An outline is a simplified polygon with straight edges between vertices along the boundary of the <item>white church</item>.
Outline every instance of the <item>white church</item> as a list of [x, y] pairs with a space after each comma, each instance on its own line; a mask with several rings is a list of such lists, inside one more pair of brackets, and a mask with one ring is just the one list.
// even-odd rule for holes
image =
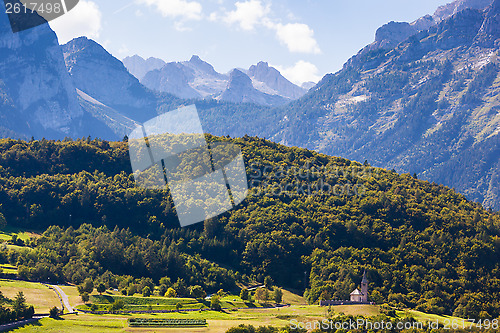
[[360, 303], [368, 303], [368, 281], [366, 275], [366, 271], [364, 271], [363, 276], [361, 283], [361, 292], [360, 290], [356, 288], [350, 295], [350, 300], [351, 302]]
[[332, 300], [329, 301], [325, 300], [320, 301], [320, 306], [332, 306], [337, 305], [360, 304], [368, 304], [368, 280], [366, 276], [366, 271], [364, 271], [361, 283], [361, 292], [357, 287], [350, 295], [350, 301]]

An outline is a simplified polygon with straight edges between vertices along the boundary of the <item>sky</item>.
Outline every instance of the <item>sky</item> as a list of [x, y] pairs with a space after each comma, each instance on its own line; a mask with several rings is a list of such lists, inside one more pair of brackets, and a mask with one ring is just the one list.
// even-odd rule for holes
[[402, 21], [411, 22], [427, 14], [432, 14], [440, 6], [452, 0], [247, 0], [80, 0], [77, 6], [65, 15], [50, 22], [50, 26], [56, 31], [61, 44], [80, 36], [86, 36], [100, 43], [113, 55], [119, 59], [136, 54], [144, 58], [153, 57], [160, 58], [167, 62], [189, 60], [194, 54], [213, 65], [218, 72], [225, 73], [234, 68], [247, 68], [261, 61], [266, 61], [291, 81], [297, 84], [309, 81], [319, 81], [325, 74], [337, 72], [347, 60], [365, 46], [373, 41], [377, 28], [391, 21]]

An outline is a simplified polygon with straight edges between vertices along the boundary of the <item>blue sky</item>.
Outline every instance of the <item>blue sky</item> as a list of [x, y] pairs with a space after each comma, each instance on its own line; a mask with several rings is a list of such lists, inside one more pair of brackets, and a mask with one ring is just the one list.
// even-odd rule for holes
[[138, 54], [143, 57], [158, 57], [168, 62], [188, 60], [194, 53], [213, 65], [217, 71], [224, 73], [235, 67], [247, 68], [260, 61], [265, 61], [281, 70], [286, 77], [296, 83], [320, 79], [323, 75], [339, 70], [345, 61], [364, 46], [373, 41], [376, 28], [390, 21], [412, 21], [426, 14], [432, 14], [438, 7], [451, 1], [440, 0], [238, 0], [82, 0], [72, 11], [50, 23], [62, 44], [75, 37], [84, 35], [97, 41], [120, 60], [129, 55]]

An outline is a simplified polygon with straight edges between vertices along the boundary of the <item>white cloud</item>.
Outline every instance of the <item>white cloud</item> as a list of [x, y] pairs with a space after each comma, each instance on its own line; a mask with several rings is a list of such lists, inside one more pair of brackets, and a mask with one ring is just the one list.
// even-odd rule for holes
[[56, 33], [61, 44], [65, 43], [74, 38], [84, 36], [91, 38], [98, 38], [102, 25], [102, 15], [99, 8], [95, 2], [82, 0], [78, 4], [77, 6], [66, 14], [54, 20], [49, 23], [51, 27]]
[[208, 17], [208, 20], [214, 22], [220, 19], [219, 18], [219, 17], [217, 13], [216, 12], [212, 12]]
[[[244, 30], [250, 31], [255, 29], [259, 25], [275, 32], [278, 40], [286, 46], [290, 52], [297, 53], [306, 53], [315, 54], [322, 53], [314, 36], [314, 31], [307, 24], [299, 23], [295, 23], [281, 24], [277, 19], [272, 19], [269, 15], [271, 11], [270, 4], [263, 5], [261, 0], [247, 0], [249, 1], [235, 3], [235, 10], [225, 12], [222, 17], [222, 20], [229, 24], [238, 24]], [[211, 13], [209, 17], [210, 21], [218, 21], [220, 16], [216, 13]], [[288, 14], [289, 19], [295, 19], [292, 13]]]
[[194, 1], [178, 0], [137, 0], [138, 3], [142, 3], [151, 6], [155, 6], [158, 11], [165, 17], [175, 18], [179, 18], [185, 20], [200, 20], [202, 17], [202, 5], [198, 2]]
[[225, 21], [230, 24], [236, 23], [240, 25], [243, 30], [253, 30], [255, 26], [262, 23], [262, 22], [270, 11], [269, 5], [263, 6], [260, 0], [251, 0], [244, 2], [235, 2], [236, 9], [232, 11], [226, 13]]
[[300, 85], [305, 82], [309, 82], [311, 81], [317, 83], [322, 77], [318, 75], [319, 71], [317, 67], [312, 63], [301, 60], [290, 67], [272, 66], [279, 70], [282, 75], [295, 84]]
[[123, 56], [123, 55], [127, 55], [130, 54], [130, 50], [128, 48], [125, 44], [122, 44], [122, 45], [118, 51], [119, 54]]
[[274, 26], [278, 39], [287, 46], [290, 52], [305, 53], [310, 53], [315, 54], [322, 53], [320, 49], [317, 42], [314, 37], [314, 32], [308, 25], [300, 23], [290, 23], [284, 25], [279, 23]]

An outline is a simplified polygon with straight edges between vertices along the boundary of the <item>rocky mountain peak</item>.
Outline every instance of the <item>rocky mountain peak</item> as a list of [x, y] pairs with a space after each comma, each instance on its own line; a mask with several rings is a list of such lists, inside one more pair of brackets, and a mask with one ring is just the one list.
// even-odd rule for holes
[[72, 40], [63, 46], [64, 55], [68, 69], [71, 73], [73, 65], [72, 61], [77, 57], [81, 60], [85, 59], [92, 62], [105, 62], [108, 66], [117, 70], [126, 70], [126, 69], [122, 62], [114, 57], [99, 44], [96, 42], [86, 37], [80, 37]]
[[262, 62], [262, 61], [257, 64], [258, 65], [253, 65], [249, 68], [248, 73], [249, 76], [261, 81], [266, 81], [270, 79], [277, 79], [275, 78], [281, 74], [275, 69], [269, 66], [267, 62]]
[[237, 69], [234, 69], [230, 74], [230, 76], [228, 84], [228, 89], [236, 89], [240, 90], [245, 89], [254, 89], [253, 84], [252, 86], [252, 81], [248, 75]]
[[75, 86], [80, 90], [91, 97], [104, 104], [123, 112], [126, 117], [140, 121], [153, 117], [157, 113], [153, 110], [154, 98], [152, 93], [139, 83], [138, 79], [129, 73], [121, 61], [115, 58], [100, 45], [94, 41], [85, 37], [81, 37], [73, 40], [62, 46], [64, 54], [66, 65]]
[[417, 29], [419, 31], [427, 30], [428, 29], [432, 26], [436, 24], [436, 22], [432, 15], [426, 15], [422, 17], [411, 23], [411, 25]]
[[[0, 93], [9, 103], [16, 116], [22, 118], [22, 122], [14, 121], [10, 126], [13, 131], [30, 136], [40, 137], [50, 132], [54, 137], [61, 137], [80, 134], [81, 125], [76, 120], [82, 117], [83, 111], [79, 105], [75, 89], [66, 70], [62, 53], [56, 35], [50, 28], [48, 24], [43, 24], [34, 28], [13, 34], [5, 9], [4, 2], [0, 2], [0, 78], [3, 83], [0, 89]], [[0, 108], [0, 119], [2, 119], [7, 109]]]
[[258, 65], [252, 65], [249, 69], [249, 75], [256, 75], [256, 73], [260, 73], [269, 71], [270, 68], [267, 62], [265, 62], [261, 61], [256, 64]]
[[412, 35], [416, 34], [418, 31], [416, 27], [411, 25], [406, 22], [396, 22], [392, 21], [379, 28], [376, 32], [375, 39], [375, 43], [381, 48], [392, 48]]
[[231, 71], [229, 81], [226, 90], [216, 97], [216, 99], [237, 103], [251, 103], [265, 105], [281, 105], [285, 103], [286, 99], [280, 96], [267, 94], [254, 88], [251, 78], [240, 70], [236, 69]]
[[192, 69], [185, 66], [181, 63], [175, 62], [171, 62], [164, 65], [161, 69], [153, 70], [147, 73], [141, 81], [145, 86], [151, 88], [149, 89], [170, 93], [182, 98], [200, 98], [201, 96], [198, 92], [189, 85], [189, 82], [194, 79], [194, 74]]
[[482, 10], [489, 6], [492, 2], [492, 0], [458, 0], [439, 7], [435, 12], [433, 16], [434, 20], [437, 22], [444, 20], [452, 16], [465, 9], [473, 9]]
[[220, 74], [216, 72], [212, 65], [202, 60], [199, 56], [195, 55], [193, 55], [189, 61], [187, 63], [193, 67], [194, 67], [199, 70], [213, 76], [219, 76]]
[[124, 58], [122, 61], [125, 66], [133, 76], [134, 75], [137, 79], [142, 80], [146, 74], [150, 71], [154, 70], [159, 69], [166, 65], [164, 61], [160, 59], [152, 57], [145, 59], [138, 55], [133, 56]]
[[475, 45], [479, 45], [485, 47], [496, 47], [496, 48], [500, 47], [500, 0], [494, 0], [491, 4], [485, 11], [485, 19], [476, 37], [475, 41]]
[[271, 66], [266, 62], [261, 61], [257, 65], [253, 65], [249, 68], [248, 73], [253, 82], [253, 84], [257, 89], [270, 94], [274, 94], [286, 97], [292, 99], [296, 99], [305, 94], [305, 90], [302, 88], [295, 85], [282, 76], [280, 72]]

